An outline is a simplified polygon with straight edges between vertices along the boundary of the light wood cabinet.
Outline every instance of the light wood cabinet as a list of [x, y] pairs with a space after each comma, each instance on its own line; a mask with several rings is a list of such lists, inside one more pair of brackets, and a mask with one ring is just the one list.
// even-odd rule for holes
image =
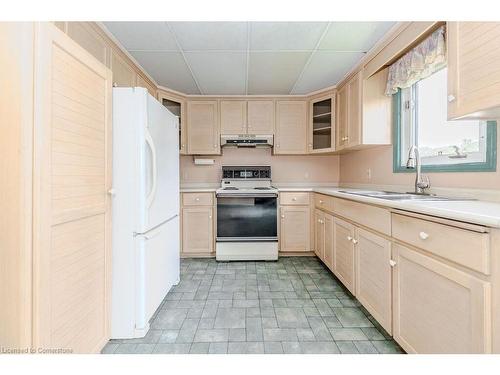
[[391, 144], [392, 106], [392, 99], [384, 95], [387, 79], [388, 69], [386, 68], [375, 74], [370, 77], [363, 77], [363, 71], [358, 72], [337, 91], [337, 116], [338, 120], [336, 138], [336, 151], [357, 149], [380, 145], [386, 145]]
[[500, 22], [447, 22], [447, 48], [448, 58], [447, 62], [448, 72], [448, 119], [464, 118], [497, 119], [500, 115], [500, 46], [498, 42], [500, 35]]
[[310, 100], [309, 111], [310, 122], [309, 129], [309, 140], [308, 149], [309, 153], [318, 153], [331, 152], [335, 150], [335, 103], [334, 96], [330, 95]]
[[288, 101], [280, 100], [276, 102], [276, 121], [274, 153], [277, 154], [303, 154], [307, 153], [307, 101]]
[[322, 260], [324, 259], [325, 244], [324, 237], [325, 230], [324, 227], [324, 222], [325, 214], [321, 210], [315, 209], [314, 214], [314, 249], [315, 255]]
[[311, 215], [309, 206], [291, 205], [289, 206], [281, 206], [280, 211], [280, 252], [310, 252], [310, 217]]
[[394, 273], [393, 296], [394, 320], [394, 338], [408, 353], [490, 353], [491, 347], [490, 284], [473, 276], [418, 252], [399, 245], [394, 245]]
[[212, 206], [188, 206], [182, 208], [182, 253], [187, 254], [207, 255], [213, 252], [214, 236], [213, 212], [214, 210]]
[[222, 100], [220, 103], [220, 118], [221, 134], [228, 135], [247, 134], [247, 102], [243, 100]]
[[94, 28], [91, 22], [66, 22], [66, 31], [68, 36], [76, 42], [99, 61], [108, 67], [110, 48], [106, 42]]
[[142, 75], [138, 74], [136, 76], [136, 86], [146, 88], [150, 94], [154, 97], [156, 97], [156, 88], [147, 80], [142, 76]]
[[49, 22], [36, 25], [36, 68], [34, 106], [33, 170], [38, 172], [33, 175], [33, 281], [33, 335], [32, 346], [47, 348], [70, 348], [76, 353], [98, 353], [110, 338], [109, 321], [111, 282], [111, 202], [108, 192], [111, 187], [112, 163], [111, 131], [112, 93], [112, 71]]
[[335, 216], [333, 225], [334, 229], [334, 273], [349, 291], [355, 296], [355, 255], [353, 238], [354, 240], [354, 226], [347, 222], [336, 217]]
[[214, 100], [210, 101], [187, 101], [187, 136], [188, 154], [199, 154], [203, 155], [220, 154], [220, 138], [219, 123], [218, 102]]
[[168, 93], [163, 91], [158, 91], [158, 100], [171, 112], [175, 115], [179, 117], [179, 150], [180, 154], [187, 154], [187, 140], [186, 109], [186, 105], [185, 101], [182, 97]]
[[325, 264], [329, 269], [333, 271], [334, 267], [334, 218], [331, 214], [325, 213], [324, 216], [324, 225], [323, 223], [324, 231], [324, 253], [323, 260]]
[[355, 232], [356, 274], [356, 297], [390, 335], [392, 331], [392, 278], [391, 255], [391, 242], [385, 238], [360, 228], [356, 228]]
[[113, 86], [118, 87], [131, 87], [135, 86], [136, 78], [136, 73], [134, 69], [116, 52], [112, 50], [111, 57], [111, 69], [113, 73]]
[[274, 134], [274, 100], [249, 100], [247, 103], [247, 134], [254, 134], [265, 135]]

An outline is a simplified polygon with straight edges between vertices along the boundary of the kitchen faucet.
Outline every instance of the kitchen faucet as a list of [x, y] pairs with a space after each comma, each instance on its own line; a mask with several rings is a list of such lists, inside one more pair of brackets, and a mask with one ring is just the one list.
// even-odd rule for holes
[[406, 169], [416, 169], [415, 188], [415, 194], [426, 194], [424, 190], [430, 188], [430, 183], [429, 178], [421, 173], [421, 161], [419, 151], [417, 146], [413, 145], [410, 148], [406, 165]]

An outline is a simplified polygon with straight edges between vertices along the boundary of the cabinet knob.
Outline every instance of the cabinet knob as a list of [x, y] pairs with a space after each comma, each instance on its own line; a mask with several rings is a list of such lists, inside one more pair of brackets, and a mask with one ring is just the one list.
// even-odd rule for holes
[[197, 197], [195, 199], [196, 202], [200, 201], [200, 199], [201, 198]]
[[422, 232], [419, 233], [419, 237], [423, 240], [425, 240], [430, 236], [427, 233], [422, 231]]
[[112, 189], [109, 189], [107, 193], [112, 197], [113, 197], [117, 194], [116, 193], [115, 189], [111, 188]]
[[320, 200], [319, 203], [322, 204], [324, 203], [323, 200]]
[[389, 263], [391, 267], [395, 267], [396, 263], [396, 261], [395, 261], [391, 259], [390, 258]]
[[209, 215], [209, 219], [212, 219], [212, 215]]
[[281, 218], [285, 218], [285, 215], [283, 214], [282, 213]]
[[448, 95], [447, 99], [449, 103], [450, 102], [451, 104], [451, 102], [455, 101], [456, 97], [453, 95]]
[[296, 201], [297, 199], [298, 198], [294, 197], [293, 196], [292, 201]]
[[352, 243], [355, 244], [359, 243], [358, 242], [358, 240], [354, 239], [352, 239]]
[[281, 146], [278, 144], [276, 144], [276, 147], [279, 148]]
[[347, 236], [347, 240], [351, 241], [354, 239], [350, 236]]
[[218, 144], [214, 144], [214, 148], [217, 148], [218, 146]]

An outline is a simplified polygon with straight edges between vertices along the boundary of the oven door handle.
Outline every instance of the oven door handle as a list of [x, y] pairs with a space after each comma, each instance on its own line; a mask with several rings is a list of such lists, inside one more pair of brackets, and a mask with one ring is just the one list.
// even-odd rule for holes
[[278, 194], [273, 193], [265, 194], [244, 194], [224, 193], [219, 193], [215, 195], [217, 196], [215, 197], [228, 198], [257, 198], [261, 197], [266, 198], [276, 198]]

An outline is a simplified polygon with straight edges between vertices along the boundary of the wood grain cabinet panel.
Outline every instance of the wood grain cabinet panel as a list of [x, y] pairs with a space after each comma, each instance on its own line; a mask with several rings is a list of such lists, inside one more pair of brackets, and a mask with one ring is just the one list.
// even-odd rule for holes
[[345, 85], [337, 91], [336, 110], [338, 120], [336, 132], [336, 149], [337, 151], [341, 150], [345, 148], [347, 143], [348, 121], [348, 85]]
[[295, 206], [282, 206], [280, 209], [280, 252], [310, 252], [310, 215], [311, 215], [309, 206]]
[[325, 245], [324, 232], [325, 234], [324, 223], [325, 213], [320, 210], [316, 209], [314, 211], [314, 251], [316, 255], [322, 260], [324, 259]]
[[390, 335], [392, 331], [392, 268], [390, 263], [391, 259], [391, 242], [380, 236], [360, 228], [356, 228], [355, 242], [356, 264], [356, 297]]
[[394, 338], [408, 353], [491, 353], [491, 339], [490, 284], [471, 275], [458, 270], [430, 257], [402, 246], [394, 244], [394, 260], [396, 264], [394, 268], [393, 300], [394, 316]]
[[469, 118], [496, 119], [500, 114], [500, 46], [498, 42], [500, 35], [500, 22], [447, 22], [448, 76], [448, 119]]
[[231, 135], [246, 134], [247, 130], [247, 102], [243, 100], [222, 100], [220, 103], [220, 112], [221, 134], [226, 135]]
[[106, 42], [93, 28], [89, 22], [67, 22], [67, 34], [71, 38], [103, 64], [108, 65], [108, 56], [110, 50]]
[[[34, 208], [34, 277], [37, 281], [34, 285], [34, 347], [69, 348], [78, 353], [98, 353], [109, 339], [109, 331], [111, 210], [108, 191], [111, 187], [111, 122], [112, 72], [54, 26], [50, 24], [39, 24], [36, 37], [38, 54], [37, 61], [35, 128], [34, 170], [39, 171], [34, 178], [33, 196]], [[69, 30], [76, 30], [77, 25], [70, 23]]]
[[249, 100], [247, 103], [247, 133], [252, 134], [265, 135], [274, 134], [274, 100]]
[[201, 206], [199, 207], [184, 207], [182, 210], [182, 252], [186, 254], [209, 254], [213, 252], [214, 235], [213, 214], [213, 207], [207, 206]]
[[308, 192], [281, 192], [279, 195], [279, 200], [281, 205], [309, 205], [310, 195]]
[[207, 155], [220, 153], [220, 139], [218, 105], [218, 101], [187, 101], [187, 122], [188, 154], [198, 154]]
[[348, 83], [348, 103], [347, 107], [348, 111], [347, 120], [347, 132], [345, 146], [348, 148], [352, 148], [361, 144], [362, 108], [362, 72], [358, 72]]
[[275, 139], [274, 154], [303, 154], [307, 153], [307, 101], [276, 101], [276, 124]]
[[351, 224], [345, 221], [335, 217], [333, 227], [334, 225], [334, 273], [349, 291], [355, 296], [355, 255], [353, 239], [354, 239], [354, 226]]
[[334, 267], [334, 243], [335, 245], [334, 236], [334, 217], [326, 212], [324, 215], [324, 253], [323, 260], [325, 264], [329, 269], [333, 271]]
[[136, 72], [119, 54], [112, 50], [111, 57], [111, 69], [113, 73], [113, 85], [119, 87], [131, 87], [135, 86], [136, 78]]

